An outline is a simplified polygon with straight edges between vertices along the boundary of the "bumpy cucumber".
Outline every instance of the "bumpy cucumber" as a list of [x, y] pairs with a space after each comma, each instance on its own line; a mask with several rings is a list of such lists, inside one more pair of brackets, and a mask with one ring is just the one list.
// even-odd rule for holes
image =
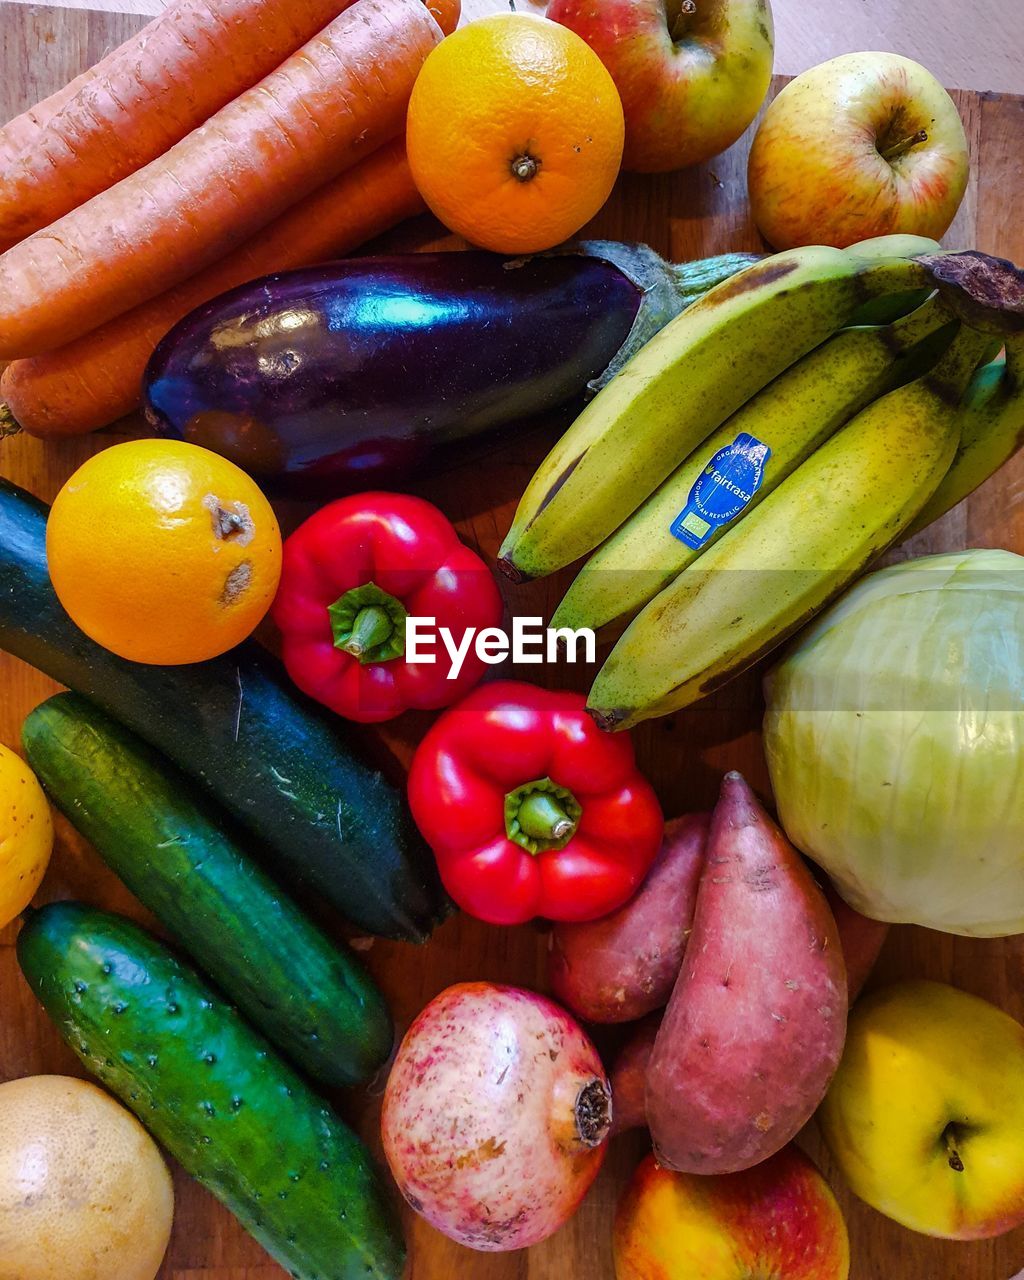
[[208, 662], [169, 668], [125, 662], [89, 640], [68, 618], [49, 583], [45, 546], [46, 506], [0, 478], [0, 647], [83, 695], [162, 752], [252, 832], [268, 869], [283, 883], [304, 882], [366, 932], [410, 940], [423, 940], [448, 908], [434, 861], [411, 822], [403, 794], [354, 753], [341, 723], [292, 687], [279, 661], [252, 641]]
[[333, 945], [243, 852], [211, 806], [193, 793], [186, 779], [143, 742], [76, 694], [64, 693], [45, 701], [27, 717], [21, 734], [28, 758], [55, 803], [118, 875], [258, 1029], [312, 1076], [330, 1085], [351, 1085], [367, 1079], [387, 1060], [394, 1030], [383, 997], [355, 958]]
[[193, 972], [133, 922], [77, 903], [59, 902], [31, 913], [17, 940], [18, 960], [29, 984], [85, 1066], [127, 1105], [184, 1168], [229, 1208], [268, 1252], [298, 1280], [397, 1280], [404, 1262], [404, 1247], [373, 1163], [360, 1141], [260, 1037]]

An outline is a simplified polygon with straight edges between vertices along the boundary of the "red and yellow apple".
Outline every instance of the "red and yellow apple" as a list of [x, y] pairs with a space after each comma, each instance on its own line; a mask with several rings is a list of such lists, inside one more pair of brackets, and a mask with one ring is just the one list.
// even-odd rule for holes
[[769, 0], [551, 0], [546, 15], [572, 29], [592, 47], [611, 74], [622, 98], [626, 128], [623, 168], [638, 172], [663, 172], [705, 161], [733, 144], [753, 121], [765, 98], [772, 77], [774, 34]]
[[995, 1237], [1024, 1222], [1024, 1027], [992, 1004], [944, 984], [918, 980], [894, 984], [863, 999], [852, 1012], [845, 1054], [819, 1115], [820, 1126], [831, 1153], [855, 1193], [874, 1208], [912, 1230], [940, 1238], [963, 1240]]
[[615, 1226], [614, 1247], [617, 1280], [745, 1280], [755, 1276], [778, 1276], [790, 1280], [847, 1280], [850, 1265], [849, 1244], [844, 1220], [832, 1192], [813, 1163], [794, 1146], [788, 1146], [764, 1163], [742, 1173], [707, 1176], [675, 1173], [659, 1166], [651, 1155], [640, 1164], [620, 1204]]
[[748, 164], [748, 185], [754, 219], [766, 240], [778, 250], [816, 243], [843, 247], [880, 234], [909, 233], [938, 239], [949, 228], [965, 193], [969, 170], [969, 155], [964, 129], [955, 104], [935, 77], [921, 65], [897, 54], [866, 52], [840, 56], [804, 72], [783, 89], [769, 107], [755, 136]]

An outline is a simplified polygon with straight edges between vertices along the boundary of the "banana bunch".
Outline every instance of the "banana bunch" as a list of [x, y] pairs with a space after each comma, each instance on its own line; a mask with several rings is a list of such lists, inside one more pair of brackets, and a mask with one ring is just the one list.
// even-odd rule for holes
[[949, 469], [959, 444], [959, 400], [984, 350], [986, 337], [962, 327], [952, 346], [931, 373], [876, 400], [844, 426], [762, 502], [752, 518], [739, 520], [719, 542], [660, 593], [630, 624], [596, 678], [587, 704], [603, 728], [623, 728], [688, 705], [743, 671], [811, 617], [907, 528]]
[[907, 316], [886, 326], [851, 327], [840, 331], [764, 388], [707, 438], [602, 546], [593, 553], [554, 613], [551, 626], [596, 629], [635, 614], [722, 536], [728, 524], [711, 524], [696, 513], [678, 522], [693, 489], [705, 472], [715, 477], [736, 460], [737, 441], [756, 441], [765, 454], [759, 489], [747, 484], [731, 505], [743, 509], [744, 518], [843, 424], [883, 394], [926, 370], [952, 339], [959, 326], [945, 305], [935, 296]]
[[1024, 275], [1010, 264], [973, 253], [943, 256], [934, 243], [900, 235], [840, 250], [813, 247], [771, 257], [722, 285], [661, 332], [584, 411], [542, 465], [524, 496], [500, 555], [505, 571], [518, 578], [540, 576], [593, 552], [556, 611], [552, 625], [577, 628], [631, 621], [594, 682], [587, 707], [603, 727], [617, 730], [688, 705], [750, 666], [806, 621], [892, 542], [948, 511], [1013, 454], [1024, 435], [1024, 332]]
[[551, 451], [527, 487], [498, 557], [505, 572], [516, 581], [547, 575], [589, 553], [619, 527], [702, 441], [763, 387], [854, 318], [859, 308], [876, 298], [922, 287], [927, 282], [914, 257], [891, 257], [877, 241], [874, 248], [854, 252], [813, 245], [768, 257], [713, 289], [664, 328], [591, 401]]

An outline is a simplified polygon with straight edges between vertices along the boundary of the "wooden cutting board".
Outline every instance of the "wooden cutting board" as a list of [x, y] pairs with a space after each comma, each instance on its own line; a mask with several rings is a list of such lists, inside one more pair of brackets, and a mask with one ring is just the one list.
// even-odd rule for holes
[[[673, 176], [623, 179], [591, 231], [604, 237], [647, 241], [664, 255], [680, 260], [728, 250], [762, 248], [745, 210], [746, 139], [706, 169]], [[613, 1280], [609, 1226], [619, 1192], [645, 1149], [636, 1133], [613, 1143], [605, 1169], [578, 1216], [554, 1238], [530, 1251], [505, 1256], [477, 1254], [458, 1248], [409, 1215], [410, 1280]], [[668, 815], [712, 805], [722, 772], [739, 767], [766, 797], [769, 789], [757, 732], [761, 713], [757, 679], [751, 676], [685, 713], [645, 726], [636, 736], [641, 764], [655, 782]], [[425, 948], [375, 942], [366, 955], [403, 1027], [430, 997], [455, 980], [484, 979], [544, 988], [546, 937], [538, 929], [499, 930], [459, 917], [448, 922]], [[1024, 224], [1016, 212], [1024, 198], [1024, 98], [957, 93], [973, 153], [973, 182], [948, 244], [990, 251], [1024, 263]], [[141, 18], [0, 3], [0, 121], [63, 84], [140, 26]], [[834, 1183], [848, 1217], [854, 1256], [852, 1280], [1006, 1280], [1024, 1265], [1024, 1229], [995, 1242], [959, 1246], [911, 1235], [852, 1199], [825, 1155], [812, 1125], [801, 1140]], [[1024, 1019], [1024, 940], [975, 941], [901, 928], [894, 930], [874, 981], [912, 974], [952, 982]], [[178, 1171], [175, 1229], [161, 1280], [277, 1280], [284, 1275], [224, 1210]], [[417, 489], [455, 518], [466, 539], [493, 556], [521, 490], [546, 446], [535, 434]], [[14, 926], [0, 933], [0, 1079], [55, 1072], [82, 1074], [22, 981], [14, 960]], [[1024, 554], [1024, 458], [1008, 466], [976, 495], [897, 554], [905, 555], [970, 546], [1005, 547]], [[76, 896], [146, 920], [146, 914], [64, 821], [58, 821], [58, 846], [40, 900]], [[0, 443], [0, 473], [49, 500], [83, 458], [119, 437], [107, 434], [57, 446], [25, 438]], [[0, 654], [0, 741], [16, 747], [23, 716], [56, 686], [19, 662]], [[547, 616], [565, 584], [561, 580], [505, 589], [510, 610]], [[375, 1146], [379, 1090], [338, 1097], [337, 1104]], [[451, 244], [431, 221], [423, 218], [390, 237], [389, 245]], [[389, 745], [403, 759], [430, 721], [412, 716], [388, 734]], [[549, 681], [586, 688], [586, 671], [546, 672]], [[304, 513], [296, 505], [281, 513], [289, 526]], [[603, 1049], [614, 1049], [615, 1038], [599, 1037]]]

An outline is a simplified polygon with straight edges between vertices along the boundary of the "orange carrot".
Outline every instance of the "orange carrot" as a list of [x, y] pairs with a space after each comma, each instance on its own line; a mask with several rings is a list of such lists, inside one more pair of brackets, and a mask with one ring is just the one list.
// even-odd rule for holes
[[[0, 252], [54, 221], [160, 155], [244, 90], [252, 87], [347, 7], [353, 0], [177, 0], [139, 33], [61, 89], [0, 128]], [[428, 10], [446, 33], [454, 30], [460, 15], [460, 0], [425, 0]]]
[[354, 1], [344, 0], [177, 0], [147, 27], [64, 90], [0, 131], [0, 158], [11, 142], [18, 160], [0, 170], [0, 251], [20, 241], [156, 158], [240, 94], [265, 77]]
[[39, 145], [49, 122], [60, 111], [91, 81], [104, 73], [105, 67], [110, 65], [113, 54], [109, 55], [45, 99], [13, 118], [0, 129], [0, 173], [6, 175], [11, 165], [28, 150]]
[[199, 275], [57, 351], [9, 365], [0, 379], [0, 393], [8, 404], [0, 407], [0, 435], [19, 426], [34, 434], [53, 437], [83, 434], [113, 422], [139, 406], [141, 380], [148, 360], [160, 339], [178, 319], [205, 301], [261, 275], [315, 263], [347, 252], [402, 220], [425, 210], [406, 164], [404, 141], [396, 139], [291, 209], [224, 260]]
[[[353, 0], [316, 0], [297, 7], [293, 0], [218, 0], [178, 0], [139, 32], [67, 84], [0, 128], [0, 174], [33, 147], [50, 149], [56, 144], [44, 136], [47, 126], [77, 95], [102, 79], [110, 97], [98, 103], [95, 94], [81, 101], [72, 115], [62, 116], [54, 126], [60, 137], [82, 138], [82, 107], [114, 112], [92, 122], [96, 129], [88, 135], [88, 150], [99, 152], [100, 133], [140, 152], [140, 140], [131, 132], [138, 128], [175, 129], [173, 138], [132, 167], [139, 169], [273, 69], [350, 4]], [[426, 0], [426, 6], [446, 36], [457, 28], [461, 12], [460, 0]], [[17, 237], [27, 236], [113, 184], [112, 177], [101, 187], [96, 187]], [[226, 52], [207, 38], [207, 31], [241, 41], [241, 46]], [[86, 150], [80, 141], [72, 163], [83, 166]], [[166, 102], [163, 95], [168, 85], [178, 101]], [[60, 183], [73, 184], [69, 174], [61, 170]], [[0, 247], [10, 243], [0, 233]], [[119, 178], [134, 171], [124, 168]], [[0, 189], [0, 200], [10, 193]], [[145, 62], [145, 75], [137, 71]]]
[[443, 33], [420, 0], [359, 0], [265, 80], [244, 93], [164, 155], [0, 256], [0, 359], [33, 356], [65, 344], [210, 266], [283, 212], [401, 130], [415, 75]]
[[461, 0], [425, 0], [428, 9], [446, 35], [455, 30], [458, 25], [461, 14]]
[[150, 23], [133, 40], [109, 52], [99, 61], [50, 95], [11, 119], [0, 128], [0, 183], [7, 181], [10, 166], [32, 148], [38, 146], [50, 121], [91, 82], [106, 75], [115, 65], [122, 48], [126, 49], [142, 37], [148, 37], [149, 31], [154, 24]]

